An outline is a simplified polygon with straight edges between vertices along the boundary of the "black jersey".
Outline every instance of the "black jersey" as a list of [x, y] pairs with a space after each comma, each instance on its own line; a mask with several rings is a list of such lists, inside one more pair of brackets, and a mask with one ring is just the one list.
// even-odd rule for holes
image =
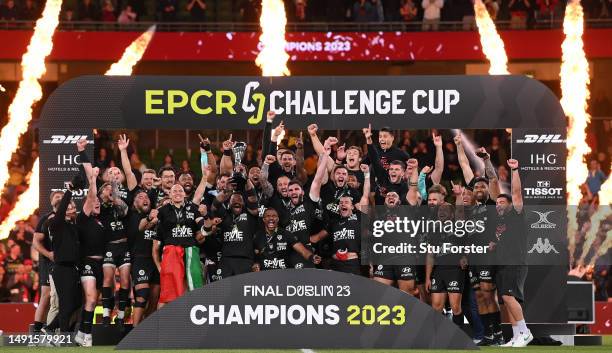
[[268, 199], [263, 201], [264, 207], [268, 208], [272, 208], [276, 210], [278, 214], [279, 218], [279, 226], [283, 228], [287, 227], [289, 223], [290, 210], [291, 206], [291, 202], [289, 198], [283, 198], [275, 191], [272, 197]]
[[342, 187], [337, 187], [331, 181], [322, 186], [320, 193], [323, 212], [324, 212], [323, 216], [328, 220], [332, 219], [339, 218], [339, 207], [338, 205], [340, 197], [347, 196], [351, 197], [353, 204], [357, 204], [360, 200], [363, 193], [358, 190], [346, 186]]
[[304, 245], [310, 245], [310, 237], [314, 222], [322, 220], [322, 212], [319, 203], [312, 201], [309, 197], [305, 196], [303, 202], [296, 206], [292, 204], [289, 212], [288, 223], [285, 229], [289, 236], [294, 236]]
[[500, 265], [526, 265], [527, 229], [524, 214], [518, 212], [513, 208], [505, 214], [497, 217], [495, 233], [497, 244], [495, 248], [495, 252], [497, 256], [497, 260]]
[[49, 235], [48, 226], [48, 222], [47, 222], [49, 218], [54, 216], [56, 212], [50, 212], [41, 217], [36, 227], [35, 232], [37, 233], [41, 233], [45, 236], [43, 236], [42, 245], [47, 251], [52, 251], [52, 248], [51, 239]]
[[408, 183], [403, 181], [395, 184], [390, 182], [388, 179], [385, 182], [384, 178], [380, 183], [375, 186], [375, 205], [382, 205], [384, 204], [387, 193], [394, 192], [398, 194], [401, 203], [405, 205], [407, 201], [406, 197], [409, 189]]
[[476, 245], [487, 245], [491, 242], [496, 242], [495, 233], [497, 214], [495, 206], [495, 202], [489, 199], [483, 204], [479, 204], [469, 207], [467, 213], [470, 219], [476, 222], [483, 223], [484, 227], [485, 227], [484, 232], [474, 232], [469, 235], [470, 242]]
[[155, 236], [163, 245], [172, 245], [188, 247], [197, 245], [195, 237], [200, 228], [196, 222], [196, 220], [199, 216], [198, 206], [190, 202], [186, 202], [183, 206], [177, 207], [172, 204], [168, 204], [160, 208], [158, 212], [158, 218], [159, 222]]
[[257, 258], [262, 270], [281, 269], [286, 269], [289, 265], [289, 254], [294, 244], [298, 243], [299, 241], [295, 236], [289, 235], [285, 232], [281, 230], [268, 235], [265, 231], [259, 231], [255, 236], [255, 247], [259, 253]]
[[[385, 170], [388, 170], [391, 162], [395, 160], [399, 160], [405, 162], [410, 158], [408, 153], [394, 146], [384, 151], [377, 143], [376, 145], [372, 144], [373, 145], [368, 145], [368, 154], [362, 161], [362, 163], [367, 164], [371, 164], [376, 160], [380, 161], [380, 163]], [[371, 147], [374, 148], [374, 153], [372, 153]]]
[[147, 229], [140, 231], [139, 227], [142, 220], [147, 217], [147, 214], [141, 213], [135, 209], [131, 209], [126, 217], [127, 223], [129, 245], [133, 257], [144, 257], [148, 258], [152, 257], [152, 242], [156, 237], [157, 228]]
[[455, 266], [459, 266], [459, 263], [462, 256], [461, 253], [453, 253], [453, 246], [460, 246], [464, 244], [465, 237], [457, 237], [454, 233], [438, 231], [439, 232], [431, 232], [426, 234], [426, 242], [429, 247], [428, 253], [434, 256], [434, 265]]
[[165, 198], [169, 196], [168, 195], [162, 188], [153, 188], [147, 191], [147, 193], [151, 204], [151, 208], [157, 208], [159, 203]]
[[68, 190], [64, 194], [57, 210], [55, 217], [48, 219], [47, 222], [52, 243], [52, 247], [54, 254], [54, 259], [56, 263], [60, 263], [73, 264], [79, 262], [80, 258], [79, 253], [79, 240], [78, 231], [76, 225], [65, 220], [67, 209], [72, 197], [72, 192]]
[[341, 251], [360, 253], [361, 245], [361, 212], [356, 209], [350, 217], [340, 217], [339, 219], [331, 221], [329, 225], [329, 233], [333, 243], [333, 248], [334, 252]]
[[105, 236], [106, 232], [102, 223], [97, 217], [92, 215], [88, 216], [83, 212], [82, 212], [77, 216], [76, 223], [78, 230], [80, 246], [80, 254], [82, 257], [93, 256], [104, 256], [105, 250], [106, 240]]
[[106, 232], [105, 236], [106, 240], [110, 242], [119, 240], [127, 238], [126, 228], [124, 222], [124, 218], [119, 212], [114, 205], [110, 205], [100, 204], [100, 214], [98, 218], [102, 223]]
[[224, 215], [220, 228], [220, 236], [222, 240], [222, 257], [237, 257], [253, 259], [254, 255], [254, 237], [258, 227], [258, 218], [245, 211], [238, 215], [228, 212]]

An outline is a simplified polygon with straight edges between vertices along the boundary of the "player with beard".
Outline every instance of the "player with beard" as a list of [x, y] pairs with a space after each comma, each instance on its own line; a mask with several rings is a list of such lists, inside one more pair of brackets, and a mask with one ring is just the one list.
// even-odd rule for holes
[[118, 311], [115, 323], [121, 325], [123, 322], [126, 307], [129, 299], [130, 277], [131, 258], [129, 250], [127, 234], [124, 219], [127, 213], [127, 205], [120, 196], [119, 187], [118, 183], [114, 181], [112, 182], [103, 184], [99, 191], [100, 200], [102, 204], [99, 219], [104, 226], [105, 232], [106, 245], [103, 269], [104, 276], [102, 292], [103, 312], [103, 324], [110, 325], [110, 313], [114, 307], [114, 297], [115, 271], [118, 267], [120, 276], [120, 288], [118, 294]]
[[[361, 165], [361, 170], [364, 174], [364, 183], [362, 196], [358, 204], [353, 204], [353, 198], [349, 195], [343, 195], [339, 197], [338, 210], [338, 217], [330, 218], [327, 227], [315, 235], [310, 237], [311, 242], [316, 243], [331, 234], [332, 248], [333, 256], [332, 269], [342, 272], [351, 273], [358, 275], [362, 274], [360, 261], [361, 249], [361, 221], [362, 213], [367, 213], [367, 208], [369, 200], [370, 186], [370, 178], [369, 167], [366, 165]], [[317, 196], [311, 189], [311, 195], [315, 197]]]
[[513, 338], [503, 346], [525, 347], [533, 340], [533, 336], [526, 325], [521, 304], [524, 300], [524, 286], [527, 275], [526, 250], [526, 242], [527, 228], [523, 208], [523, 202], [518, 160], [511, 159], [506, 162], [512, 171], [511, 188], [511, 195], [502, 194], [497, 197], [496, 208], [498, 215], [496, 230], [496, 238], [497, 242], [494, 248], [499, 266], [496, 275], [497, 290], [513, 328]]
[[[411, 295], [416, 296], [416, 261], [410, 265], [373, 265], [373, 279], [377, 282], [392, 286], [396, 282], [399, 289]], [[400, 196], [394, 191], [389, 191], [385, 196], [384, 207], [385, 205], [384, 213], [377, 217], [378, 219], [393, 220], [397, 219], [400, 215], [399, 207], [401, 206]]]
[[267, 200], [271, 198], [274, 192], [274, 188], [272, 186], [267, 180], [267, 174], [265, 178], [261, 175], [265, 172], [262, 170], [268, 166], [265, 162], [262, 167], [254, 166], [249, 169], [248, 174], [248, 178], [253, 185], [257, 196], [259, 207], [259, 216], [263, 218], [263, 214]]
[[[203, 220], [199, 213], [199, 207], [192, 202], [186, 201], [184, 188], [177, 183], [170, 189], [170, 203], [159, 208], [157, 213], [158, 225], [153, 243], [152, 254], [153, 260], [160, 275], [160, 294], [158, 308], [184, 294], [186, 290], [192, 290], [202, 286], [202, 272], [198, 244], [204, 242], [204, 237], [201, 231]], [[163, 245], [163, 253], [160, 260], [160, 249]]]
[[138, 325], [144, 317], [145, 312], [150, 313], [156, 308], [159, 295], [159, 288], [160, 276], [152, 257], [153, 247], [153, 241], [156, 237], [156, 228], [159, 221], [157, 217], [158, 213], [158, 209], [152, 209], [148, 195], [144, 190], [136, 191], [134, 199], [133, 207], [129, 212], [127, 218], [127, 224], [130, 247], [132, 255], [132, 270], [131, 274], [133, 283], [134, 303], [133, 320], [134, 326]]
[[[213, 203], [212, 208], [213, 216], [221, 218], [222, 222], [218, 226], [222, 242], [220, 270], [219, 278], [224, 278], [245, 273], [250, 272], [252, 268], [254, 257], [254, 237], [258, 227], [258, 211], [257, 194], [251, 181], [248, 178], [245, 185], [245, 193], [247, 200], [245, 205], [243, 193], [227, 190], [223, 190], [217, 197]], [[245, 174], [245, 167], [241, 165], [236, 168], [237, 172]], [[229, 211], [222, 206], [229, 198]], [[213, 232], [206, 230], [207, 237]]]
[[[463, 238], [456, 235], [452, 232], [445, 232], [441, 229], [438, 231], [434, 231], [427, 234], [426, 240], [429, 245], [441, 249], [436, 252], [427, 254], [426, 273], [426, 290], [431, 293], [431, 301], [433, 309], [441, 313], [448, 298], [452, 313], [452, 320], [457, 326], [461, 327], [464, 321], [461, 303], [464, 284], [465, 282], [465, 270], [467, 267], [467, 258], [461, 254], [447, 253], [442, 250], [445, 242], [454, 246], [463, 244]], [[442, 203], [441, 205], [433, 207], [437, 214], [437, 220], [443, 222], [454, 219], [452, 206], [447, 203]], [[457, 203], [456, 218], [463, 218], [464, 214], [463, 209], [463, 200], [460, 196], [456, 198]]]
[[255, 252], [257, 260], [253, 265], [253, 271], [280, 269], [286, 269], [289, 263], [289, 252], [291, 248], [305, 259], [316, 265], [320, 263], [321, 259], [318, 255], [315, 255], [308, 249], [293, 235], [288, 235], [286, 231], [278, 228], [279, 220], [277, 211], [272, 208], [267, 208], [264, 212], [263, 216], [264, 230], [256, 233], [255, 238]]
[[85, 302], [81, 314], [81, 321], [78, 332], [75, 337], [75, 342], [81, 346], [92, 347], [92, 335], [91, 335], [94, 312], [98, 299], [99, 291], [102, 286], [103, 280], [103, 259], [105, 251], [105, 230], [103, 225], [98, 218], [100, 211], [100, 201], [97, 196], [96, 180], [98, 176], [99, 172], [98, 168], [93, 168], [89, 184], [89, 190], [82, 211], [76, 218], [76, 225], [78, 230], [81, 261], [80, 266], [80, 281], [83, 289]]
[[[363, 185], [364, 179], [363, 174], [360, 169], [360, 166], [362, 158], [362, 149], [356, 146], [350, 146], [347, 150], [345, 145], [337, 147], [335, 160], [328, 156], [326, 159], [327, 163], [328, 173], [331, 173], [336, 165], [343, 165], [347, 168], [349, 175], [355, 175], [360, 186]], [[326, 153], [326, 148], [321, 142], [317, 135], [318, 127], [316, 124], [310, 124], [307, 129], [315, 152], [318, 155]]]
[[[284, 228], [288, 225], [289, 221], [291, 202], [288, 191], [290, 180], [287, 176], [281, 176], [276, 181], [276, 187], [272, 195], [269, 199], [262, 203], [266, 208], [270, 207], [275, 209], [278, 212], [280, 220], [280, 226]], [[269, 154], [265, 159], [262, 168], [262, 177], [267, 183], [267, 166], [271, 165], [275, 161], [275, 157]]]
[[39, 302], [35, 312], [33, 328], [33, 333], [39, 333], [46, 322], [51, 322], [57, 313], [56, 297], [54, 301], [53, 310], [51, 307], [51, 287], [50, 276], [52, 272], [53, 262], [54, 258], [51, 241], [48, 230], [48, 220], [54, 216], [60, 201], [63, 196], [63, 191], [52, 191], [49, 198], [52, 207], [52, 211], [40, 218], [33, 237], [33, 241], [32, 245], [35, 250], [39, 252], [39, 277], [40, 293]]
[[[484, 161], [486, 178], [482, 177], [475, 177], [470, 165], [463, 146], [462, 135], [458, 134], [454, 139], [457, 149], [458, 159], [467, 185], [473, 189], [473, 196], [476, 203], [471, 209], [471, 219], [475, 221], [485, 221], [485, 231], [481, 233], [474, 233], [470, 238], [470, 243], [483, 246], [487, 246], [494, 241], [495, 221], [497, 214], [493, 206], [499, 193], [499, 185], [496, 174], [489, 155], [484, 148], [477, 149], [476, 155]], [[496, 295], [495, 276], [495, 269], [488, 254], [472, 255], [469, 260], [471, 264], [470, 269], [472, 283], [476, 292], [478, 311], [485, 329], [484, 339], [477, 345], [483, 346], [504, 344], [501, 328], [501, 318], [499, 306]]]

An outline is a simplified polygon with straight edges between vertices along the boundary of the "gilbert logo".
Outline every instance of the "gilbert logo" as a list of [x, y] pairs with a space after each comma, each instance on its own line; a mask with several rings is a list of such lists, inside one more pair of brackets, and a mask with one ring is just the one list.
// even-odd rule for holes
[[[52, 135], [50, 139], [43, 140], [43, 144], [75, 144], [78, 140], [83, 139], [87, 139], [88, 135]], [[90, 143], [94, 143], [94, 141], [92, 140], [86, 140]]]
[[532, 135], [528, 134], [522, 139], [517, 139], [516, 143], [525, 144], [548, 143], [564, 143], [567, 141], [560, 138], [562, 136], [559, 134], [554, 135], [544, 134], [536, 134]]
[[549, 221], [547, 216], [551, 214], [555, 211], [542, 212], [536, 211], [532, 211], [530, 212], [536, 213], [539, 217], [538, 221], [534, 223], [532, 223], [530, 227], [533, 229], [554, 229], [556, 228], [556, 224]]
[[541, 255], [542, 253], [547, 254], [551, 253], [553, 251], [557, 254], [559, 253], [556, 249], [550, 242], [548, 238], [547, 238], [543, 241], [542, 242], [542, 238], [538, 238], [536, 242], [528, 253], [533, 253], [534, 251]]

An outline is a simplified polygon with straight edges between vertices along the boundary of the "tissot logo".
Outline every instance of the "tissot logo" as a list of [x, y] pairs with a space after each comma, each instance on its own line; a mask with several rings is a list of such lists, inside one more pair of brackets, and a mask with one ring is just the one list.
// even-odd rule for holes
[[526, 144], [547, 143], [565, 143], [566, 141], [565, 139], [561, 139], [561, 134], [526, 134], [523, 139], [517, 139], [517, 143], [522, 144]]
[[537, 181], [537, 187], [550, 187], [550, 181]]
[[537, 252], [539, 254], [548, 254], [552, 252], [559, 254], [559, 253], [556, 249], [550, 242], [548, 238], [546, 238], [543, 242], [542, 238], [538, 238], [536, 242], [528, 252], [529, 253]]
[[[50, 139], [47, 139], [43, 140], [43, 144], [74, 144], [81, 139], [87, 139], [88, 135], [52, 135]], [[94, 141], [92, 140], [86, 140], [90, 143], [94, 143]]]
[[525, 194], [525, 198], [532, 199], [536, 198], [547, 199], [558, 199], [562, 197], [563, 188], [559, 188], [551, 187], [552, 183], [548, 180], [540, 180], [536, 182], [536, 187], [524, 187]]
[[531, 228], [534, 229], [554, 229], [556, 228], [556, 224], [551, 222], [548, 220], [548, 216], [554, 212], [556, 211], [541, 212], [537, 211], [532, 211], [530, 212], [536, 213], [539, 217], [538, 221], [532, 224], [531, 223]]

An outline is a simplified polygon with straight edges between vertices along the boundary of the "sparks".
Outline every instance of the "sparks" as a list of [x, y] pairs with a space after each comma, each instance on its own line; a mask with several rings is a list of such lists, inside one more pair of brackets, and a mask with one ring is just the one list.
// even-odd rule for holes
[[110, 76], [128, 76], [132, 74], [133, 68], [142, 58], [156, 30], [156, 25], [150, 27], [147, 31], [142, 34], [126, 48], [120, 60], [111, 65], [110, 69], [104, 74]]
[[475, 16], [480, 38], [482, 49], [490, 63], [489, 74], [492, 75], [501, 75], [510, 74], [507, 67], [508, 59], [505, 50], [504, 43], [497, 31], [495, 24], [492, 20], [482, 0], [475, 0], [474, 5]]
[[262, 70], [262, 76], [289, 76], [290, 72], [287, 66], [287, 62], [289, 57], [285, 50], [286, 43], [285, 30], [287, 20], [283, 1], [279, 0], [262, 0], [262, 11], [260, 19], [260, 24], [262, 31], [260, 38], [262, 45], [262, 49], [258, 55], [255, 62]]
[[[32, 170], [33, 175], [30, 180], [29, 188], [23, 193], [16, 203], [14, 208], [9, 215], [0, 226], [0, 239], [6, 238], [16, 222], [28, 218], [38, 208], [39, 202], [39, 160], [37, 159]], [[105, 75], [126, 76], [131, 75], [134, 66], [139, 62], [147, 48], [152, 38], [155, 31], [155, 26], [153, 26], [131, 43], [125, 50], [120, 60], [113, 64]]]
[[568, 203], [568, 236], [570, 256], [573, 256], [575, 249], [575, 235], [578, 230], [577, 217], [575, 208], [579, 203], [582, 197], [580, 187], [586, 180], [588, 173], [588, 169], [583, 157], [591, 152], [586, 142], [586, 127], [590, 120], [590, 116], [586, 113], [589, 94], [589, 67], [584, 50], [582, 37], [584, 28], [584, 15], [579, 0], [573, 0], [567, 4], [563, 25], [565, 38], [562, 44], [562, 62], [560, 76], [562, 93], [561, 104], [568, 119], [568, 126], [567, 143], [568, 153], [566, 167], [566, 176]]
[[14, 98], [8, 109], [8, 122], [0, 133], [0, 169], [0, 190], [4, 186], [9, 177], [7, 165], [12, 155], [18, 148], [19, 139], [27, 130], [32, 117], [32, 106], [42, 98], [42, 88], [38, 81], [46, 72], [45, 59], [50, 53], [53, 47], [53, 35], [59, 23], [59, 16], [63, 0], [48, 0], [41, 17], [36, 23], [27, 51], [22, 58], [21, 66], [22, 70], [22, 78]]
[[27, 190], [19, 196], [17, 201], [13, 209], [0, 225], [0, 239], [4, 239], [8, 237], [10, 232], [18, 221], [23, 220], [28, 218], [38, 206], [39, 192], [39, 159], [36, 159], [29, 177], [29, 186]]

